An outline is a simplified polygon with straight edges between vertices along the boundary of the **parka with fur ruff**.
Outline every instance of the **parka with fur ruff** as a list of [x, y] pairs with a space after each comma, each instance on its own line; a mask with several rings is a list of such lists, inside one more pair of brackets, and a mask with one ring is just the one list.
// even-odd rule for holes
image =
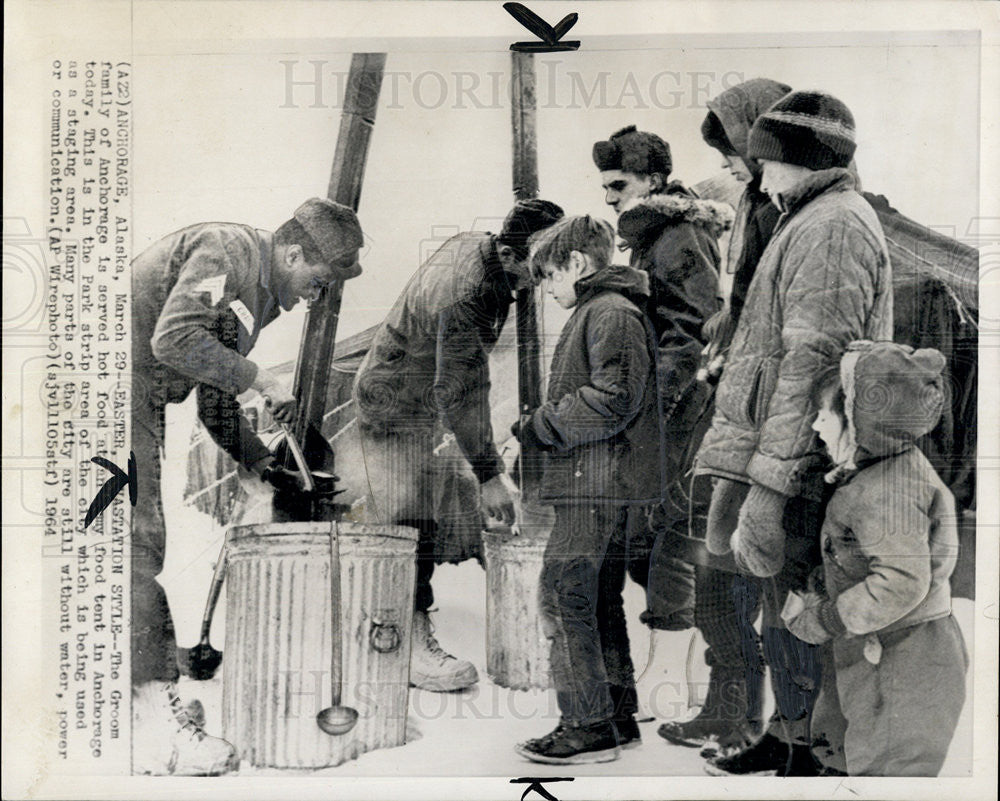
[[619, 217], [618, 234], [631, 250], [630, 265], [644, 271], [650, 278], [650, 295], [646, 309], [656, 333], [658, 344], [658, 381], [666, 440], [668, 480], [678, 480], [688, 466], [691, 432], [704, 406], [704, 397], [696, 378], [703, 346], [702, 326], [720, 307], [718, 238], [731, 226], [734, 214], [728, 205], [699, 198], [679, 182], [671, 182], [664, 192], [628, 202]]

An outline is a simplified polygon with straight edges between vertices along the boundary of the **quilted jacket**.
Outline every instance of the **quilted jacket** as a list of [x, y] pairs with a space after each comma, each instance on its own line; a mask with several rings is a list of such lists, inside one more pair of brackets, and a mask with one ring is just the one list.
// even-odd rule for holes
[[855, 189], [855, 180], [846, 169], [835, 168], [814, 172], [779, 199], [782, 214], [752, 280], [717, 393], [715, 414], [697, 457], [697, 472], [759, 483], [787, 496], [802, 495], [819, 501], [823, 493], [822, 473], [825, 461], [820, 442], [811, 428], [816, 412], [808, 398], [815, 374], [838, 360], [850, 341], [858, 339], [886, 340], [892, 337], [892, 288], [890, 264], [883, 232], [873, 209]]

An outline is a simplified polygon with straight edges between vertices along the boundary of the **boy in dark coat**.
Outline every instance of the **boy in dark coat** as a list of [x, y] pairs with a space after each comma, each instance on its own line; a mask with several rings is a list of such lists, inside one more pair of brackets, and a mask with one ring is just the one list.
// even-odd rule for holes
[[448, 239], [414, 274], [379, 328], [357, 374], [353, 392], [364, 460], [368, 516], [374, 522], [409, 525], [420, 531], [411, 648], [410, 684], [439, 693], [463, 689], [479, 681], [475, 666], [444, 651], [432, 633], [429, 612], [434, 603], [431, 582], [435, 566], [436, 527], [433, 497], [433, 457], [435, 424], [440, 420], [449, 429], [479, 482], [483, 509], [508, 524], [513, 522], [513, 502], [504, 479], [504, 466], [494, 442], [489, 403], [490, 379], [488, 359], [514, 301], [515, 290], [532, 284], [527, 264], [529, 237], [562, 217], [562, 209], [546, 200], [519, 201], [507, 216], [500, 233], [466, 232]]
[[[695, 622], [710, 648], [705, 656], [711, 671], [705, 703], [693, 720], [666, 722], [657, 732], [674, 744], [695, 747], [711, 743], [725, 754], [749, 744], [761, 729], [763, 670], [759, 638], [753, 626], [759, 607], [759, 590], [756, 579], [736, 573], [732, 557], [715, 557], [704, 547], [704, 526], [692, 526], [686, 546], [696, 567]], [[708, 112], [701, 128], [704, 141], [722, 154], [724, 167], [746, 187], [740, 198], [729, 242], [727, 268], [734, 277], [727, 305], [708, 320], [702, 332], [710, 339], [706, 350], [709, 382], [717, 381], [753, 275], [778, 219], [779, 211], [760, 187], [760, 166], [747, 156], [748, 136], [755, 119], [791, 90], [787, 85], [768, 79], [753, 79], [730, 88], [708, 102]], [[696, 452], [712, 418], [712, 403], [708, 404], [691, 440]], [[706, 477], [693, 483], [692, 494], [702, 505], [710, 491]]]
[[532, 249], [532, 269], [548, 280], [548, 290], [562, 307], [575, 310], [564, 326], [554, 354], [546, 403], [513, 426], [520, 443], [531, 442], [545, 454], [541, 498], [555, 506], [556, 520], [546, 548], [540, 586], [540, 601], [546, 633], [551, 640], [551, 670], [561, 712], [561, 723], [550, 735], [518, 745], [517, 752], [536, 762], [567, 764], [610, 761], [619, 757], [619, 745], [638, 744], [640, 735], [634, 717], [634, 682], [621, 594], [624, 585], [623, 536], [629, 506], [653, 504], [663, 495], [665, 474], [657, 386], [655, 332], [643, 311], [649, 292], [647, 274], [629, 267], [611, 265], [615, 236], [609, 224], [586, 216], [565, 219], [538, 237]]
[[[600, 171], [606, 201], [618, 214], [618, 233], [630, 251], [630, 265], [648, 274], [651, 292], [645, 307], [658, 337], [661, 404], [667, 447], [667, 473], [671, 496], [686, 496], [687, 473], [692, 461], [691, 435], [706, 400], [706, 388], [695, 379], [703, 346], [701, 327], [719, 307], [717, 239], [730, 223], [733, 215], [728, 206], [699, 199], [677, 181], [668, 181], [672, 166], [669, 144], [657, 135], [628, 126], [593, 146], [593, 160]], [[669, 656], [666, 632], [691, 628], [694, 623], [694, 568], [668, 547], [669, 535], [687, 532], [689, 512], [687, 503], [655, 505], [655, 515], [636, 508], [629, 517], [629, 576], [646, 589], [647, 607], [640, 620], [650, 627], [650, 656], [637, 684], [640, 712], [643, 718], [656, 717], [653, 701], [661, 688]]]
[[802, 640], [815, 644], [833, 643], [812, 721], [815, 755], [825, 766], [857, 776], [936, 776], [942, 766], [963, 707], [968, 656], [959, 626], [951, 613], [950, 577], [957, 561], [958, 545], [954, 497], [914, 442], [935, 427], [944, 405], [943, 354], [886, 342], [854, 342], [837, 367], [821, 374], [812, 397], [820, 410], [813, 426], [837, 466], [826, 477], [836, 488], [827, 507], [821, 537], [823, 564], [807, 593], [790, 593], [782, 614], [790, 630]]
[[132, 350], [133, 354], [132, 443], [141, 488], [132, 516], [131, 674], [133, 689], [133, 771], [153, 775], [212, 775], [231, 771], [239, 761], [230, 743], [207, 735], [182, 707], [175, 688], [178, 672], [174, 628], [166, 595], [156, 578], [165, 563], [166, 533], [160, 491], [161, 465], [166, 404], [183, 402], [196, 388], [199, 416], [216, 443], [241, 464], [278, 488], [295, 489], [298, 475], [281, 467], [242, 415], [235, 396], [251, 388], [264, 396], [278, 421], [294, 420], [295, 397], [276, 377], [247, 358], [262, 329], [302, 298], [313, 299], [328, 282], [360, 274], [357, 256], [363, 237], [354, 211], [328, 200], [315, 198], [305, 202], [274, 234], [231, 222], [193, 225], [165, 237], [137, 256], [132, 265]]
[[841, 101], [823, 93], [798, 91], [785, 96], [758, 118], [750, 132], [748, 156], [762, 162], [761, 185], [781, 214], [751, 282], [717, 391], [715, 415], [697, 456], [698, 470], [716, 477], [708, 520], [708, 548], [719, 555], [731, 549], [741, 570], [765, 580], [762, 636], [766, 660], [776, 676], [776, 702], [781, 716], [757, 743], [739, 754], [716, 760], [709, 772], [744, 774], [777, 771], [795, 776], [816, 773], [809, 750], [808, 718], [818, 690], [821, 668], [818, 649], [788, 634], [778, 615], [789, 589], [801, 588], [818, 559], [818, 534], [827, 493], [822, 479], [826, 458], [811, 426], [817, 411], [810, 398], [811, 381], [855, 339], [890, 339], [892, 332], [892, 283], [886, 243], [875, 212], [856, 190], [856, 180], [847, 168], [856, 150], [853, 115]]

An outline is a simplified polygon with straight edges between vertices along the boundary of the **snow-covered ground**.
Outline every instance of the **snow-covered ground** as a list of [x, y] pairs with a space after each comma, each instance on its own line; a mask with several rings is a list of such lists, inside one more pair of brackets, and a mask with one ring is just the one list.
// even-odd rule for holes
[[[439, 641], [448, 651], [474, 662], [481, 676], [478, 686], [462, 693], [443, 694], [410, 690], [406, 745], [374, 751], [336, 767], [314, 772], [320, 775], [391, 777], [420, 776], [475, 776], [566, 775], [566, 768], [529, 763], [512, 750], [517, 742], [549, 732], [559, 720], [554, 691], [512, 691], [493, 685], [486, 673], [485, 618], [485, 574], [476, 562], [441, 566], [433, 579], [438, 610], [433, 616]], [[162, 580], [169, 597], [181, 646], [195, 645], [212, 569], [222, 543], [223, 531], [206, 516], [181, 503], [181, 483], [167, 480], [164, 499], [168, 523], [168, 555]], [[699, 751], [667, 744], [655, 732], [664, 719], [689, 716], [685, 669], [692, 633], [682, 632], [671, 635], [674, 640], [660, 692], [654, 696], [662, 720], [641, 724], [643, 745], [624, 751], [619, 762], [573, 767], [573, 776], [704, 776]], [[973, 699], [969, 696], [942, 775], [971, 775]], [[180, 681], [182, 699], [198, 698], [205, 704], [208, 732], [219, 735], [221, 728], [222, 669], [211, 682]], [[646, 664], [648, 632], [637, 620], [645, 602], [640, 588], [629, 582], [624, 593], [632, 653], [637, 672]], [[180, 430], [167, 444], [177, 443], [169, 453], [166, 476], [182, 475], [187, 429]], [[955, 613], [971, 646], [973, 605], [965, 600], [955, 601]], [[225, 601], [222, 597], [213, 627], [212, 645], [224, 651]], [[698, 646], [692, 674], [696, 685], [703, 686], [708, 674]], [[283, 773], [244, 767], [240, 775]]]

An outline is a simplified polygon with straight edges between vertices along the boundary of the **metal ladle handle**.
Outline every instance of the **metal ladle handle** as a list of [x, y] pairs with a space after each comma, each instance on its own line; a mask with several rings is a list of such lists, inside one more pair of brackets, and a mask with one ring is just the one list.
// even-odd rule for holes
[[281, 423], [281, 427], [284, 433], [295, 462], [303, 477], [305, 491], [311, 493], [315, 491], [315, 483], [311, 472], [307, 464], [302, 450], [291, 430], [287, 424]]

